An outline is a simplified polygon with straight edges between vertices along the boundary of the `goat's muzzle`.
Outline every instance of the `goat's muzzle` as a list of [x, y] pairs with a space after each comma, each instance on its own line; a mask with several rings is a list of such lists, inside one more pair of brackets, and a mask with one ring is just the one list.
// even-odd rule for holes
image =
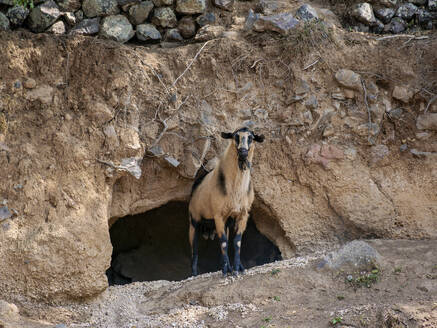
[[248, 150], [243, 148], [239, 148], [238, 151], [238, 161], [239, 167], [241, 170], [250, 169], [250, 162], [247, 160], [248, 156]]

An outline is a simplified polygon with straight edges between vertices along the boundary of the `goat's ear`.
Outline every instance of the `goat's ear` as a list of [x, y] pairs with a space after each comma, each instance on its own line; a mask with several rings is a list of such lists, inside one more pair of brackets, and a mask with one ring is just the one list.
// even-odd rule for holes
[[233, 138], [233, 134], [231, 133], [221, 132], [221, 137], [225, 139], [231, 139]]
[[264, 135], [260, 134], [262, 135], [258, 135], [254, 134], [254, 141], [262, 143], [263, 142], [265, 138]]

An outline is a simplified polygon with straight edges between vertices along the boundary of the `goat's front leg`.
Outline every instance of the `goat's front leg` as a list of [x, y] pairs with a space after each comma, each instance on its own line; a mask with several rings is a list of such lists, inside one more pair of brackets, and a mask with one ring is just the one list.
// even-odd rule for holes
[[189, 239], [191, 248], [192, 262], [191, 261], [192, 275], [197, 277], [198, 273], [198, 250], [199, 228], [199, 222], [195, 221], [190, 214], [189, 235]]
[[238, 275], [240, 271], [241, 272], [244, 272], [244, 268], [240, 260], [241, 245], [242, 235], [246, 229], [248, 217], [248, 213], [244, 213], [244, 214], [237, 218], [236, 227], [236, 233], [233, 241], [234, 247], [234, 275]]
[[227, 273], [232, 273], [232, 267], [231, 267], [228, 255], [228, 240], [227, 235], [225, 231], [225, 227], [223, 219], [218, 218], [220, 219], [215, 219], [216, 229], [219, 239], [222, 258], [222, 272], [225, 277]]

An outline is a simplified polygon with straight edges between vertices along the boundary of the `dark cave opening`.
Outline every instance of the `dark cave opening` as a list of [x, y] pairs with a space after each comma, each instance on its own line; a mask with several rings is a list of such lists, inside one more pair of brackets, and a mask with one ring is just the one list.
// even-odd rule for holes
[[[119, 285], [139, 281], [167, 280], [174, 281], [186, 279], [191, 275], [191, 263], [190, 248], [188, 238], [188, 202], [171, 202], [158, 208], [141, 214], [120, 218], [110, 227], [110, 234], [113, 250], [111, 266], [107, 271], [108, 280], [110, 285]], [[278, 248], [266, 237], [258, 231], [252, 219], [250, 218], [242, 240], [241, 259], [245, 269], [282, 259]], [[199, 273], [213, 272], [221, 270], [220, 263], [220, 251], [218, 239], [208, 240], [199, 238]], [[232, 263], [233, 255], [232, 246], [229, 253]], [[233, 232], [229, 238], [233, 238]]]

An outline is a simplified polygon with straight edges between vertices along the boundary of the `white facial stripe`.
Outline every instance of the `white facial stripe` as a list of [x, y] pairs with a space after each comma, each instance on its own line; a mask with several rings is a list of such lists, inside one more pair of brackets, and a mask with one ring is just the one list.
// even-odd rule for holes
[[246, 131], [245, 133], [241, 133], [240, 136], [240, 142], [238, 146], [239, 150], [241, 148], [247, 149], [249, 148], [248, 143], [248, 134]]

